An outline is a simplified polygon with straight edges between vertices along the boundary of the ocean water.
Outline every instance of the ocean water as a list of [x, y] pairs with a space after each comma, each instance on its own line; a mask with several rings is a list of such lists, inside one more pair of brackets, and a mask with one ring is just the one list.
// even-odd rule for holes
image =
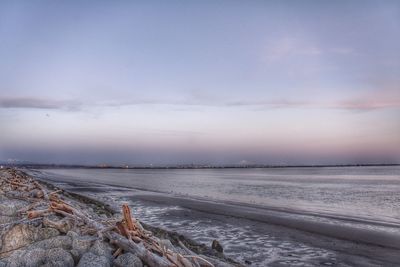
[[[278, 168], [266, 169], [186, 169], [180, 170], [152, 169], [51, 169], [32, 171], [37, 176], [58, 183], [61, 187], [85, 193], [103, 200], [117, 203], [129, 201], [135, 208], [135, 216], [151, 224], [179, 231], [200, 242], [208, 243], [217, 238], [224, 244], [226, 254], [242, 262], [251, 262], [253, 266], [309, 266], [332, 265], [351, 266], [360, 262], [365, 266], [377, 266], [390, 264], [382, 262], [378, 249], [373, 256], [357, 252], [350, 258], [348, 248], [359, 249], [355, 244], [377, 245], [381, 249], [387, 249], [382, 254], [399, 252], [400, 246], [400, 166], [383, 166], [375, 167]], [[303, 233], [313, 233], [312, 241]], [[332, 246], [330, 238], [336, 242]]]

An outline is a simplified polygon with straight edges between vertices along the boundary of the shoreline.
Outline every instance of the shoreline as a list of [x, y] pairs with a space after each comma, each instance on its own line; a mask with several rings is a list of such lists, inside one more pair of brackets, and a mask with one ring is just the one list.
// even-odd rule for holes
[[183, 169], [181, 170], [190, 169], [273, 169], [296, 168], [332, 168], [355, 167], [379, 167], [396, 166], [400, 166], [400, 163], [382, 163], [360, 164], [327, 164], [305, 165], [271, 165], [263, 164], [239, 165], [232, 164], [222, 165], [198, 164], [188, 164], [165, 166], [130, 166], [126, 165], [120, 166], [110, 165], [106, 166], [90, 165], [80, 165], [72, 164], [68, 165], [62, 164], [48, 164], [24, 163], [20, 164], [0, 163], [1, 166], [7, 168], [15, 168], [38, 169], [52, 169], [50, 168], [59, 169], [71, 168], [90, 169], [116, 169], [139, 170], [143, 169], [158, 170], [176, 170]]
[[[374, 236], [369, 235], [371, 232], [363, 232], [362, 229], [353, 232], [353, 228], [340, 225], [332, 227], [328, 224], [321, 228], [321, 223], [311, 223], [304, 221], [300, 221], [292, 218], [271, 216], [267, 214], [260, 216], [260, 209], [253, 209], [250, 213], [247, 206], [244, 212], [239, 206], [182, 197], [178, 197], [150, 191], [144, 192], [141, 190], [117, 186], [107, 187], [108, 184], [77, 181], [62, 181], [63, 184], [71, 186], [72, 191], [78, 192], [80, 191], [85, 194], [91, 192], [96, 195], [124, 188], [123, 192], [128, 193], [132, 197], [126, 197], [134, 203], [141, 201], [160, 206], [179, 206], [190, 211], [189, 217], [191, 221], [200, 218], [216, 219], [218, 221], [224, 220], [228, 222], [233, 219], [239, 221], [239, 224], [244, 226], [258, 224], [260, 228], [260, 235], [271, 233], [280, 236], [296, 236], [296, 240], [318, 247], [338, 252], [338, 261], [347, 263], [351, 266], [361, 262], [364, 266], [379, 266], [379, 263], [384, 263], [385, 266], [395, 266], [400, 260], [400, 255], [398, 255], [398, 239], [389, 234], [382, 236], [379, 232]], [[179, 216], [178, 220], [187, 216], [186, 211], [175, 211]], [[282, 261], [286, 259], [281, 258]]]
[[[398, 223], [387, 221], [378, 221], [370, 218], [362, 217], [353, 217], [328, 213], [324, 214], [303, 210], [295, 210], [281, 207], [269, 206], [221, 200], [210, 200], [199, 197], [188, 197], [181, 195], [170, 195], [161, 191], [154, 191], [138, 187], [125, 186], [125, 187], [111, 183], [98, 183], [98, 185], [112, 186], [114, 188], [128, 188], [138, 191], [131, 199], [151, 202], [156, 203], [166, 203], [194, 210], [246, 219], [276, 225], [320, 235], [361, 243], [397, 249], [400, 249], [400, 234], [395, 235], [380, 231], [367, 231], [346, 225], [332, 225], [323, 221], [315, 222], [301, 217], [319, 218], [343, 222], [350, 224], [367, 224], [373, 226], [391, 228], [400, 228]], [[84, 191], [94, 191], [95, 189], [89, 185], [97, 184], [92, 182], [85, 182], [87, 187], [83, 186], [80, 182], [67, 181], [66, 183], [72, 186], [75, 192]], [[106, 189], [97, 188], [97, 192], [106, 192]], [[299, 218], [295, 218], [290, 215], [297, 215], [302, 216]], [[55, 180], [44, 178], [52, 182], [56, 182]]]
[[[57, 215], [46, 212], [53, 221], [53, 226], [43, 224], [47, 219], [47, 215], [36, 217], [32, 220], [26, 218], [18, 211], [30, 197], [26, 198], [24, 193], [18, 195], [18, 191], [7, 190], [7, 180], [17, 176], [22, 181], [39, 182], [43, 192], [56, 192], [63, 200], [72, 205], [76, 205], [84, 214], [88, 214], [92, 218], [111, 221], [118, 220], [121, 213], [108, 204], [84, 195], [66, 191], [49, 182], [38, 179], [32, 180], [32, 176], [26, 174], [25, 172], [13, 169], [4, 170], [0, 171], [1, 192], [0, 215], [1, 221], [0, 266], [14, 266], [14, 261], [19, 261], [21, 266], [25, 266], [30, 260], [29, 256], [38, 244], [43, 257], [37, 260], [37, 264], [28, 264], [32, 266], [42, 265], [44, 261], [51, 262], [55, 260], [47, 255], [50, 248], [46, 243], [53, 243], [55, 238], [68, 240], [60, 245], [59, 252], [64, 254], [68, 260], [72, 257], [75, 263], [63, 262], [67, 266], [94, 266], [83, 262], [86, 254], [91, 253], [94, 246], [100, 242], [108, 251], [115, 249], [113, 243], [108, 244], [106, 239], [81, 233], [79, 235], [79, 224], [73, 226], [72, 230], [62, 232], [61, 222], [65, 222], [67, 218], [62, 219]], [[203, 258], [213, 262], [213, 266], [241, 266], [240, 264], [225, 256], [221, 253], [187, 238], [181, 234], [141, 223], [146, 233], [150, 233], [157, 239], [170, 244], [170, 253], [186, 250], [199, 258]], [[73, 236], [83, 235], [89, 241], [90, 246], [78, 255], [74, 255], [74, 242]], [[118, 266], [118, 259], [128, 254], [129, 250], [113, 259], [108, 252], [106, 259], [101, 255], [95, 255], [96, 260], [101, 259], [107, 263], [98, 266]], [[29, 212], [30, 207], [35, 207], [45, 200], [47, 193], [26, 208], [22, 208], [30, 214], [35, 214], [41, 210]], [[158, 266], [146, 261], [142, 254], [134, 256], [150, 266]], [[38, 232], [52, 232], [52, 236], [36, 236]], [[60, 224], [54, 221], [61, 219]], [[107, 237], [115, 235], [111, 232]], [[200, 266], [209, 266], [207, 263]], [[10, 188], [15, 188], [12, 183]], [[156, 258], [161, 256], [150, 256]], [[187, 259], [185, 264], [189, 264]], [[19, 231], [22, 226], [22, 232]]]
[[[175, 231], [171, 231], [142, 222], [141, 223], [144, 228], [153, 232], [156, 236], [168, 239], [174, 241], [173, 244], [177, 244], [179, 240], [184, 243], [188, 247], [192, 250], [197, 253], [207, 253], [211, 256], [215, 256], [220, 258], [225, 261], [230, 262], [234, 264], [240, 264], [223, 255], [212, 250], [204, 244], [200, 244], [197, 242]], [[90, 204], [95, 206], [104, 213], [108, 213], [112, 216], [120, 214], [121, 212], [110, 205], [106, 203], [91, 197], [64, 189], [63, 189], [63, 195], [74, 198], [84, 203]], [[55, 190], [61, 190], [60, 188], [49, 182], [42, 179], [39, 179], [42, 183], [51, 188]]]

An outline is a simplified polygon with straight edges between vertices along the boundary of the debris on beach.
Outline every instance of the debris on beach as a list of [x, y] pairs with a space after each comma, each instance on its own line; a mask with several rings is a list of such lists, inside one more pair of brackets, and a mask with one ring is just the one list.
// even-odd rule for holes
[[[110, 266], [195, 267], [240, 266], [209, 255], [199, 255], [187, 247], [184, 242], [173, 240], [159, 238], [151, 231], [145, 228], [139, 220], [133, 217], [130, 207], [126, 204], [122, 205], [122, 215], [118, 216], [97, 212], [86, 204], [74, 198], [66, 192], [38, 181], [21, 171], [13, 169], [1, 169], [0, 174], [0, 267], [5, 266]], [[222, 246], [218, 243], [217, 249], [222, 255]]]

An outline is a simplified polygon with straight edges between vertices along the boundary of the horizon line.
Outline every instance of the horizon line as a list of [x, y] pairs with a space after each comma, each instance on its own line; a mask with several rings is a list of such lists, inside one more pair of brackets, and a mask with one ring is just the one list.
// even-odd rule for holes
[[347, 163], [339, 164], [292, 164], [288, 165], [268, 164], [221, 164], [217, 165], [209, 164], [197, 164], [193, 163], [191, 164], [157, 165], [148, 164], [134, 165], [125, 164], [117, 165], [95, 164], [97, 165], [69, 164], [60, 164], [50, 163], [46, 164], [38, 163], [0, 163], [2, 168], [6, 167], [19, 167], [30, 168], [34, 167], [43, 168], [49, 167], [62, 168], [77, 168], [100, 169], [214, 169], [237, 168], [301, 168], [310, 167], [314, 168], [329, 167], [357, 167], [390, 166], [400, 166], [400, 163], [361, 163], [345, 164]]

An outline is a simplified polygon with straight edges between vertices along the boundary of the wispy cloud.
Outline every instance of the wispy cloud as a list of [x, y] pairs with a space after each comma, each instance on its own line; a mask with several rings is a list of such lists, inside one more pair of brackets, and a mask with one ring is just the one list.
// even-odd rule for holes
[[192, 97], [185, 99], [178, 100], [164, 99], [153, 99], [111, 100], [96, 102], [82, 102], [71, 100], [60, 100], [42, 99], [26, 97], [22, 98], [0, 98], [0, 108], [33, 109], [48, 109], [70, 111], [79, 111], [83, 108], [98, 107], [116, 107], [146, 105], [168, 105], [180, 107], [188, 106], [209, 107], [251, 107], [259, 109], [300, 108], [340, 109], [345, 110], [370, 110], [390, 108], [400, 108], [400, 97], [395, 96], [391, 97], [382, 96], [368, 95], [362, 95], [358, 97], [334, 101], [325, 100], [317, 101], [305, 101], [293, 99], [262, 99], [254, 100], [250, 99], [246, 100], [240, 99], [197, 99]]
[[400, 108], [400, 100], [386, 101], [373, 101], [366, 99], [352, 99], [354, 100], [349, 100], [326, 102], [318, 102], [296, 101], [287, 100], [269, 101], [244, 101], [228, 102], [223, 104], [226, 106], [252, 106], [266, 109], [273, 108], [275, 109], [280, 108], [310, 108], [331, 109], [354, 110], [362, 110], [366, 111], [370, 110], [390, 108]]
[[338, 109], [359, 110], [373, 110], [377, 109], [394, 108], [400, 108], [400, 100], [396, 101], [397, 100], [391, 101], [378, 101], [374, 102], [374, 101], [358, 99], [359, 100], [348, 100], [339, 102], [327, 107]]
[[274, 41], [267, 44], [265, 52], [265, 57], [267, 61], [271, 62], [283, 59], [290, 58], [294, 56], [318, 56], [322, 54], [322, 49], [317, 45], [307, 41], [297, 38], [289, 37], [285, 37]]
[[267, 62], [274, 62], [282, 60], [291, 59], [294, 57], [317, 57], [329, 54], [348, 56], [354, 53], [353, 49], [349, 47], [339, 46], [341, 47], [329, 46], [322, 46], [316, 42], [305, 39], [307, 38], [291, 37], [283, 37], [275, 40], [270, 41], [265, 47], [264, 53], [263, 57], [265, 58]]
[[10, 97], [8, 98], [0, 98], [0, 108], [8, 108], [31, 109], [52, 109], [75, 110], [79, 110], [81, 106], [81, 103], [77, 101], [67, 100], [55, 100], [38, 98], [24, 97]]

